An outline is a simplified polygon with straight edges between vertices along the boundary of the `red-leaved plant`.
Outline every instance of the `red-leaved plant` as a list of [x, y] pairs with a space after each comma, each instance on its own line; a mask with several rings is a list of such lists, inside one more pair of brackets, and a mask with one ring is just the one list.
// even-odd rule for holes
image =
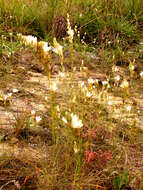
[[110, 151], [104, 151], [104, 152], [101, 150], [97, 151], [99, 152], [95, 152], [88, 150], [86, 151], [85, 152], [85, 156], [86, 162], [87, 164], [94, 160], [97, 160], [100, 164], [104, 165], [108, 162], [107, 161], [111, 160], [112, 156], [112, 152]]

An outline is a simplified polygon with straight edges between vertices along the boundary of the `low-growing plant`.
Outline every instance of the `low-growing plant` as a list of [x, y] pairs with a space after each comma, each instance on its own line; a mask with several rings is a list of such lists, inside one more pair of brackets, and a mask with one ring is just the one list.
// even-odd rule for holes
[[20, 137], [22, 130], [27, 129], [30, 127], [30, 117], [28, 116], [28, 112], [27, 114], [23, 109], [21, 113], [16, 113], [18, 114], [14, 115], [15, 120], [13, 124], [14, 129], [15, 133], [15, 135], [17, 138]]
[[127, 169], [126, 168], [123, 172], [123, 174], [117, 175], [116, 173], [113, 179], [113, 182], [115, 190], [120, 190], [124, 187], [122, 186], [129, 187], [130, 184], [133, 179], [130, 180], [129, 178], [129, 174]]

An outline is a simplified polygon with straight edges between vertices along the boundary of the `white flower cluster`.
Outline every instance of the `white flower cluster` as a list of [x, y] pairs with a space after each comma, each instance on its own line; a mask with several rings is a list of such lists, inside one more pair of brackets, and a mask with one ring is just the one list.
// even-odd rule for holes
[[[82, 120], [80, 120], [78, 115], [72, 113], [68, 113], [69, 117], [70, 115], [71, 121], [71, 127], [75, 129], [79, 129], [83, 127], [83, 125]], [[68, 119], [67, 121], [66, 116], [65, 118], [63, 115], [62, 120], [65, 124], [68, 124]]]
[[72, 128], [79, 128], [83, 127], [82, 119], [81, 121], [78, 116], [75, 114], [71, 113], [71, 120], [72, 118], [71, 123]]
[[37, 37], [35, 37], [31, 35], [23, 35], [20, 33], [18, 33], [17, 36], [18, 38], [24, 45], [29, 46], [33, 48], [37, 51], [39, 48], [41, 52], [46, 55], [50, 50], [53, 50], [53, 47], [48, 44], [48, 42], [43, 41], [39, 41], [38, 43]]
[[67, 32], [69, 36], [69, 41], [72, 45], [73, 42], [74, 30], [72, 29], [71, 28], [69, 17], [68, 13], [67, 16], [67, 29], [68, 31]]
[[54, 45], [53, 52], [54, 52], [59, 55], [59, 56], [63, 58], [63, 46], [61, 46], [57, 41], [55, 37], [53, 40]]
[[10, 103], [11, 103], [12, 95], [15, 93], [19, 92], [19, 90], [15, 88], [11, 90], [13, 91], [9, 93], [5, 95], [4, 96], [1, 92], [0, 95], [0, 102], [5, 105], [6, 104], [9, 102]]
[[38, 42], [38, 47], [46, 56], [47, 54], [51, 49], [52, 51], [52, 47], [50, 46], [49, 46], [48, 42], [43, 41], [39, 41], [41, 42]]
[[28, 46], [30, 46], [37, 50], [37, 46], [38, 44], [37, 39], [38, 38], [31, 35], [26, 35], [28, 36], [24, 35], [20, 34], [22, 33], [18, 33], [17, 36], [19, 40], [23, 43]]

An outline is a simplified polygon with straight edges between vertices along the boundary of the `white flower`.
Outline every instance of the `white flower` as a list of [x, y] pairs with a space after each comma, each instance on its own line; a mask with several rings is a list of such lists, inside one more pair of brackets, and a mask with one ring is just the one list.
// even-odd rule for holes
[[19, 90], [15, 88], [11, 91], [14, 93], [20, 92], [19, 91]]
[[46, 95], [45, 97], [45, 101], [48, 101], [48, 97]]
[[40, 116], [36, 116], [35, 118], [37, 123], [38, 123], [42, 120]]
[[67, 34], [68, 32], [69, 38], [69, 42], [72, 43], [73, 43], [74, 30], [73, 30], [70, 28], [69, 27]]
[[75, 67], [73, 67], [73, 72], [75, 72], [77, 68]]
[[6, 95], [3, 96], [4, 100], [5, 100], [9, 97]]
[[18, 33], [17, 36], [20, 41], [22, 38], [22, 34], [20, 33]]
[[129, 87], [129, 84], [127, 80], [125, 79], [124, 79], [120, 86], [121, 88], [125, 89]]
[[9, 58], [12, 54], [10, 51], [8, 54], [8, 56]]
[[89, 78], [88, 81], [89, 84], [94, 84], [94, 80], [91, 78]]
[[53, 51], [60, 56], [64, 57], [63, 56], [63, 46], [60, 45], [56, 40], [56, 38], [53, 39], [54, 46]]
[[45, 55], [47, 55], [50, 50], [52, 50], [52, 48], [53, 47], [49, 46], [48, 42], [42, 41], [41, 40], [38, 44]]
[[62, 121], [66, 124], [68, 123], [66, 118], [64, 117], [62, 117]]
[[83, 66], [79, 68], [81, 69], [79, 70], [83, 71], [87, 71], [89, 69], [87, 67]]
[[65, 77], [65, 73], [61, 72], [59, 72], [59, 77], [64, 78]]
[[143, 78], [143, 70], [140, 74], [140, 77]]
[[78, 84], [78, 85], [81, 89], [85, 84], [84, 81], [79, 81]]
[[108, 84], [108, 81], [102, 81], [102, 83], [104, 86]]
[[59, 112], [60, 112], [60, 106], [58, 104], [56, 107], [56, 111]]
[[87, 90], [86, 97], [89, 98], [92, 96], [92, 93], [88, 91]]
[[12, 93], [8, 93], [8, 95], [6, 96], [11, 97], [12, 95]]
[[36, 111], [35, 113], [35, 110], [31, 110], [31, 115], [35, 115]]
[[37, 37], [32, 36], [30, 35], [26, 36], [19, 34], [16, 35], [21, 39], [24, 44], [32, 47], [36, 49], [37, 49]]
[[95, 81], [97, 85], [99, 82], [99, 80], [97, 79]]
[[44, 53], [47, 54], [47, 52], [49, 52], [52, 48], [50, 45], [49, 47], [47, 42], [46, 42], [44, 43], [43, 44], [42, 48]]
[[82, 120], [80, 120], [78, 116], [72, 113], [71, 116], [72, 119], [71, 124], [72, 128], [79, 128], [83, 127]]
[[70, 29], [72, 30], [67, 31], [68, 35], [72, 37], [73, 39], [74, 31], [75, 30]]
[[52, 82], [50, 85], [50, 89], [55, 92], [58, 88], [57, 89], [57, 85], [56, 82]]
[[119, 70], [119, 68], [118, 67], [114, 65], [112, 68], [112, 72], [118, 72]]
[[110, 101], [108, 101], [108, 105], [111, 106], [112, 106], [112, 102]]
[[115, 82], [116, 81], [120, 81], [120, 76], [118, 75], [114, 77]]
[[76, 101], [76, 97], [75, 95], [72, 99], [72, 103], [75, 103]]
[[57, 54], [62, 55], [62, 51], [63, 47], [60, 45], [59, 44], [58, 48], [53, 48], [53, 52], [55, 52]]
[[130, 112], [132, 107], [131, 105], [127, 105], [126, 108], [127, 111]]
[[69, 15], [67, 13], [67, 29], [68, 31], [67, 32], [69, 36], [69, 42], [72, 43], [73, 43], [74, 30], [71, 29], [70, 20], [69, 19]]
[[3, 99], [5, 100], [9, 99], [7, 98], [12, 96], [12, 93], [8, 93], [8, 94], [3, 96]]
[[44, 41], [40, 41], [38, 43], [38, 47], [42, 50], [45, 48], [42, 48], [48, 46], [48, 43]]
[[6, 40], [6, 36], [2, 35], [1, 36], [2, 40]]
[[81, 65], [83, 66], [84, 65], [84, 61], [83, 59]]
[[133, 64], [130, 69], [133, 70], [135, 69], [135, 66]]
[[78, 147], [76, 141], [74, 141], [74, 147], [73, 148], [75, 153], [78, 153], [79, 152], [79, 148]]
[[77, 31], [77, 36], [80, 37], [80, 31]]

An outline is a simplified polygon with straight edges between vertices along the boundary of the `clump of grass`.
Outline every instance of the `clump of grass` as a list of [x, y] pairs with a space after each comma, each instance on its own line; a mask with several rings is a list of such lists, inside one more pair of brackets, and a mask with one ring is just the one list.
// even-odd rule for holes
[[[83, 2], [73, 0], [69, 1], [46, 1], [40, 2], [36, 1], [30, 2], [24, 0], [20, 2], [14, 1], [1, 1], [0, 8], [1, 6], [1, 17], [5, 19], [5, 23], [6, 27], [16, 28], [17, 31], [21, 32], [25, 29], [25, 34], [26, 31], [39, 37], [49, 39], [51, 35], [51, 33], [55, 34], [55, 31], [58, 30], [56, 33], [60, 32], [60, 26], [64, 28], [60, 35], [63, 37], [62, 33], [66, 34], [65, 30], [66, 24], [66, 15], [69, 11], [71, 18], [77, 26], [82, 38], [86, 32], [85, 42], [92, 43], [96, 37], [99, 44], [106, 40], [112, 42], [115, 46], [119, 46], [115, 43], [116, 39], [120, 41], [121, 45], [127, 46], [134, 41], [137, 41], [139, 38], [139, 34], [138, 27], [142, 19], [141, 13], [142, 13], [141, 7], [143, 7], [142, 1], [137, 1], [131, 0], [130, 3], [126, 1], [121, 5], [119, 0], [115, 2], [111, 0], [107, 2], [105, 1], [96, 1], [90, 0]], [[58, 26], [54, 26], [57, 19], [59, 17]], [[59, 14], [59, 9], [63, 14]], [[104, 35], [99, 35], [102, 33]]]

